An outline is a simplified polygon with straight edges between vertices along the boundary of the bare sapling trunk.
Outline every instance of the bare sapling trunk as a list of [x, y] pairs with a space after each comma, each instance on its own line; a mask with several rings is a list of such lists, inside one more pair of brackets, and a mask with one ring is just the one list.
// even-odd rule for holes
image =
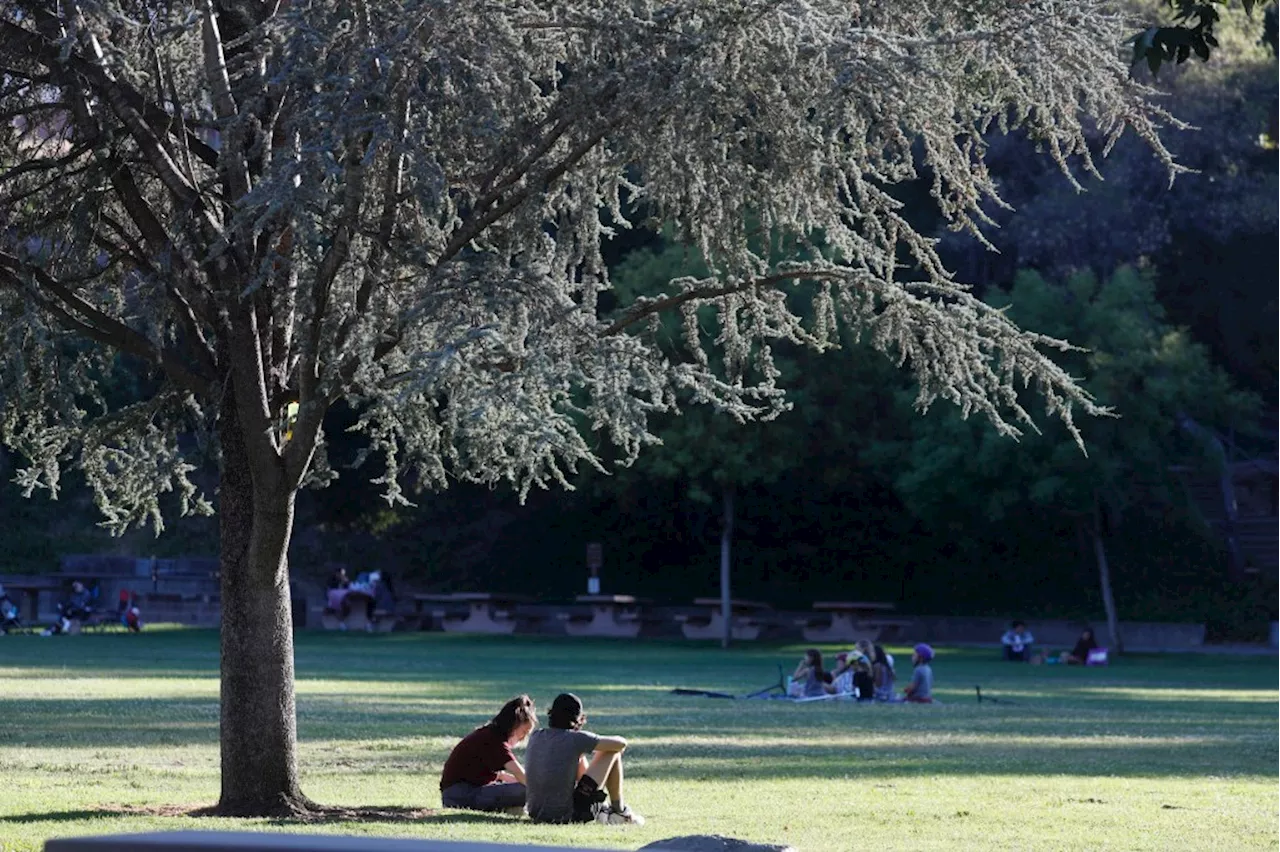
[[1113, 593], [1108, 561], [1102, 531], [1102, 511], [1100, 499], [1095, 493], [1093, 518], [1091, 529], [1094, 553], [1099, 573], [1099, 578], [1110, 640], [1112, 653], [1122, 654], [1124, 650]]
[[728, 648], [732, 637], [732, 617], [730, 571], [731, 544], [734, 518], [733, 499], [733, 489], [727, 486], [724, 491], [723, 521], [722, 528], [720, 556], [720, 591], [722, 615], [724, 624], [722, 635], [722, 647]]
[[273, 490], [254, 483], [248, 454], [233, 404], [223, 404], [221, 430], [222, 465], [219, 495], [222, 615], [221, 642], [221, 794], [216, 813], [232, 816], [293, 815], [315, 807], [300, 791], [297, 765], [293, 643], [287, 560], [287, 549], [293, 520], [294, 492], [284, 486]]

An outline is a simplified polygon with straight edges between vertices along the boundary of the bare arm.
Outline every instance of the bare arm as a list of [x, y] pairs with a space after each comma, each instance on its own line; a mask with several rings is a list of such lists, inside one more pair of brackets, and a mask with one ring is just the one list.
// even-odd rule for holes
[[522, 766], [518, 760], [512, 759], [505, 764], [504, 769], [516, 782], [523, 784], [527, 784], [525, 772]]
[[580, 780], [585, 774], [588, 768], [588, 764], [585, 755], [579, 757], [577, 772], [577, 779]]
[[608, 753], [624, 751], [628, 744], [624, 737], [600, 737], [596, 745], [595, 751]]

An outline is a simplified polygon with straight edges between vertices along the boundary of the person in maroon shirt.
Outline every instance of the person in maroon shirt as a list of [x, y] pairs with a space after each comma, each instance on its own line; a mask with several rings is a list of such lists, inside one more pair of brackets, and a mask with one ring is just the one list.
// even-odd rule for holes
[[505, 704], [493, 719], [466, 736], [454, 747], [443, 767], [440, 784], [442, 803], [445, 807], [489, 811], [523, 812], [526, 799], [526, 779], [523, 767], [513, 754], [512, 747], [523, 740], [537, 724], [534, 702], [528, 695], [520, 695]]

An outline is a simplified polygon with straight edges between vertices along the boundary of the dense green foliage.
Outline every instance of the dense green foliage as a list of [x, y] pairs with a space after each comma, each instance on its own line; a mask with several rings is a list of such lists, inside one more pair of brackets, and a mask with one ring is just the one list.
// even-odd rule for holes
[[927, 418], [904, 439], [877, 450], [886, 470], [894, 471], [895, 488], [913, 512], [921, 516], [958, 517], [971, 523], [999, 522], [1029, 506], [1040, 512], [1090, 516], [1097, 496], [1113, 510], [1145, 509], [1154, 498], [1177, 504], [1167, 468], [1205, 454], [1206, 449], [1187, 436], [1179, 421], [1188, 417], [1202, 423], [1229, 425], [1247, 422], [1257, 409], [1257, 401], [1232, 389], [1228, 376], [1211, 364], [1204, 347], [1191, 341], [1185, 331], [1167, 325], [1150, 276], [1125, 267], [1101, 283], [1090, 272], [1078, 273], [1062, 284], [1053, 284], [1033, 272], [1020, 274], [1009, 289], [994, 288], [986, 295], [991, 304], [1008, 304], [1011, 314], [1030, 327], [1069, 338], [1086, 350], [1069, 356], [1072, 374], [1082, 377], [1097, 399], [1114, 410], [1114, 416], [1090, 420], [1086, 433], [1088, 455], [1069, 451], [1054, 426], [1011, 445], [973, 421], [962, 421], [944, 411]]
[[[1193, 55], [1207, 62], [1214, 51], [1221, 46], [1214, 32], [1222, 17], [1221, 10], [1230, 7], [1230, 0], [1165, 0], [1172, 11], [1172, 21], [1166, 25], [1152, 25], [1131, 39], [1133, 46], [1132, 61], [1135, 67], [1144, 63], [1152, 75], [1157, 75], [1164, 64], [1183, 64]], [[1275, 28], [1276, 0], [1240, 0], [1245, 14], [1251, 16], [1255, 7], [1265, 7], [1261, 41], [1265, 42], [1274, 52], [1277, 46]]]

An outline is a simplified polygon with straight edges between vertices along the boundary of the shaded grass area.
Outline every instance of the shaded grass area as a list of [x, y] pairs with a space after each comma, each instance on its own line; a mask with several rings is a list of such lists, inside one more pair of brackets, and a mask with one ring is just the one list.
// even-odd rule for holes
[[[300, 751], [305, 792], [336, 809], [317, 822], [222, 820], [189, 815], [218, 798], [217, 636], [211, 631], [172, 631], [140, 635], [0, 639], [0, 850], [36, 850], [47, 837], [187, 827], [329, 832], [628, 848], [678, 834], [713, 833], [795, 845], [804, 852], [861, 848], [991, 848], [1002, 846], [1064, 849], [1277, 848], [1277, 670], [1275, 657], [1131, 656], [1104, 670], [1005, 664], [983, 651], [941, 649], [935, 668], [940, 705], [929, 707], [719, 700], [671, 695], [675, 685], [743, 693], [768, 685], [800, 656], [799, 646], [755, 646], [722, 650], [685, 643], [638, 643], [515, 637], [475, 638], [428, 634], [299, 634], [297, 656]], [[543, 708], [561, 690], [576, 691], [586, 702], [592, 730], [627, 735], [628, 801], [651, 820], [643, 829], [541, 826], [508, 817], [439, 810], [438, 773], [451, 745], [517, 691], [528, 691]], [[1010, 703], [977, 703], [974, 685]], [[905, 648], [898, 653], [900, 681], [910, 673]]]

